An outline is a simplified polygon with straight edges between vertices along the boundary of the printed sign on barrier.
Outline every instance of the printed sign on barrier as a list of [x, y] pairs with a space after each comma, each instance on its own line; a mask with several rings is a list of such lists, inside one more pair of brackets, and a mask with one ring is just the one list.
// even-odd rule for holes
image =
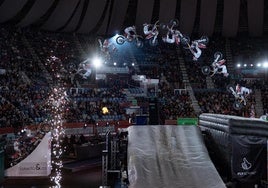
[[37, 163], [31, 162], [23, 162], [25, 163], [21, 163], [19, 167], [19, 172], [17, 172], [21, 175], [30, 174], [42, 175], [40, 176], [46, 175], [48, 167], [47, 163], [45, 162], [35, 162]]
[[35, 148], [35, 150], [23, 160], [17, 164], [5, 170], [5, 176], [10, 177], [22, 177], [26, 176], [31, 177], [44, 176], [48, 176], [51, 172], [51, 134], [49, 131], [43, 138], [39, 145]]
[[258, 180], [266, 178], [266, 147], [267, 142], [266, 138], [262, 137], [252, 136], [236, 135], [232, 137], [233, 142], [232, 147], [232, 177], [240, 182], [254, 182], [258, 183]]

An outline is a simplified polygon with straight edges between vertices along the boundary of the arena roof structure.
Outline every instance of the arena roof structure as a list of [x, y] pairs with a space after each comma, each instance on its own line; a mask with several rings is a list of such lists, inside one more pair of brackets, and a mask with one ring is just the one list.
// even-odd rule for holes
[[230, 37], [236, 36], [239, 31], [243, 30], [247, 32], [249, 36], [262, 36], [268, 25], [266, 11], [264, 11], [268, 5], [267, 1], [261, 0], [167, 0], [70, 0], [0, 0], [0, 23], [5, 24], [11, 24], [20, 27], [26, 27], [30, 26], [50, 31], [65, 32], [71, 32], [96, 35], [113, 35], [129, 25], [135, 25], [140, 29], [143, 23], [152, 23], [158, 20], [161, 22], [167, 22], [176, 17], [180, 23], [180, 30], [188, 35], [194, 32], [203, 35], [209, 36], [217, 32], [224, 36]]

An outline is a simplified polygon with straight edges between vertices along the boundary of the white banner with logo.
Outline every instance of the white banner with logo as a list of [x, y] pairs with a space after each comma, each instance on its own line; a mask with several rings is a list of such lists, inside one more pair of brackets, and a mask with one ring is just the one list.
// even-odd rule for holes
[[30, 155], [29, 155], [23, 160], [14, 166], [9, 168], [5, 170], [5, 176], [12, 177], [17, 177], [22, 176], [20, 177], [31, 176], [36, 176], [34, 177], [41, 176], [46, 176], [50, 175], [51, 171], [51, 134], [49, 131], [44, 137], [40, 143]]

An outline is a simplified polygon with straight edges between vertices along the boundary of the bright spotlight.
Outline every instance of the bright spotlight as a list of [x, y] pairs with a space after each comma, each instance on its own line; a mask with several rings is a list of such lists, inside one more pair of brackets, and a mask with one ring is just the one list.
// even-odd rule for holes
[[115, 66], [118, 64], [115, 62], [112, 64]]
[[240, 66], [241, 68], [241, 64], [237, 64], [238, 69]]
[[92, 59], [92, 64], [93, 62], [94, 67], [98, 68], [99, 67], [102, 65], [102, 62], [100, 58], [96, 57]]
[[264, 68], [268, 68], [268, 62], [264, 62], [263, 65]]
[[253, 64], [250, 64], [251, 67], [253, 67]]
[[134, 62], [133, 64], [132, 62], [132, 66], [135, 66]]
[[247, 64], [242, 65], [245, 67], [247, 67]]
[[257, 67], [261, 67], [261, 63], [259, 63], [258, 62]]
[[103, 107], [102, 109], [102, 113], [105, 114], [109, 113], [109, 111], [107, 107]]

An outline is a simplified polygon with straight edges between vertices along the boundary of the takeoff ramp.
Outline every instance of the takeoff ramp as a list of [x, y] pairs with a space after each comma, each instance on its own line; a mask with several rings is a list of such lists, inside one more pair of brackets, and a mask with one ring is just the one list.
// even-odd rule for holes
[[158, 125], [154, 126], [132, 126], [128, 128], [128, 172], [130, 184], [129, 188], [224, 188], [226, 187], [209, 157], [208, 152], [204, 144], [201, 132], [197, 126], [191, 126]]

